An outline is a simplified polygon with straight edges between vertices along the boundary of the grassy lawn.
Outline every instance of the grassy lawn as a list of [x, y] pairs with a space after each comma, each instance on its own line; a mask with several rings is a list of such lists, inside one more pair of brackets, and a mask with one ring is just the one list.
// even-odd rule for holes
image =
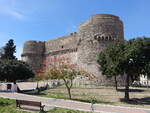
[[[30, 112], [19, 110], [16, 109], [15, 100], [9, 99], [0, 98], [0, 113], [37, 113], [35, 112]], [[60, 108], [54, 108], [45, 113], [88, 113], [90, 112], [85, 112], [76, 110], [72, 110]]]
[[[124, 106], [139, 107], [150, 108], [150, 89], [148, 90], [145, 88], [130, 88], [132, 89], [130, 93], [130, 97], [132, 100], [133, 101], [125, 102], [123, 101], [124, 95], [123, 87], [119, 88], [121, 90], [117, 91], [116, 91], [114, 87], [103, 87], [105, 86], [99, 87], [87, 87], [79, 86], [81, 87], [76, 87], [72, 88], [71, 93], [72, 91], [72, 99], [75, 100], [85, 102], [91, 102], [92, 98], [93, 99], [97, 102], [95, 103], [104, 104], [117, 105]], [[68, 99], [68, 94], [64, 86], [62, 86], [57, 88], [46, 90], [37, 95], [37, 96], [41, 96], [53, 98]]]
[[15, 100], [6, 99], [2, 98], [0, 98], [0, 113], [31, 113], [29, 112], [28, 112], [16, 110]]

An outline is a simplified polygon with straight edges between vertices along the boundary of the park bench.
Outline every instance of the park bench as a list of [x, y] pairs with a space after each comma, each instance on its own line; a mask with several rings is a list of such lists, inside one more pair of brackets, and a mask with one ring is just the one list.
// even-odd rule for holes
[[32, 107], [36, 107], [41, 108], [38, 110], [43, 111], [44, 111], [44, 106], [46, 106], [41, 104], [43, 103], [34, 101], [20, 100], [16, 100], [16, 107], [20, 108], [21, 109], [25, 108], [22, 106], [27, 106], [31, 108], [32, 105]]

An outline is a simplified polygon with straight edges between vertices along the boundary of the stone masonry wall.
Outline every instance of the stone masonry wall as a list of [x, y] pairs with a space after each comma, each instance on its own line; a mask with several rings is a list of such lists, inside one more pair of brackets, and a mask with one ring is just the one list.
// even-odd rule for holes
[[36, 74], [39, 70], [42, 62], [43, 62], [44, 58], [45, 46], [45, 42], [30, 41], [26, 41], [28, 42], [25, 42], [22, 55], [22, 60], [26, 62], [31, 66], [32, 69]]
[[59, 51], [70, 50], [68, 49], [73, 49], [77, 48], [77, 36], [76, 38], [77, 34], [75, 31], [74, 33], [72, 33], [69, 35], [63, 36], [53, 40], [48, 40], [50, 41], [45, 42], [45, 54], [49, 54], [53, 52]]
[[[47, 41], [46, 42], [28, 41], [24, 44], [24, 47], [22, 56], [22, 60], [29, 63], [33, 69], [35, 73], [36, 73], [40, 70], [41, 66], [44, 61], [47, 61], [52, 58], [66, 57], [71, 59], [71, 62], [78, 65], [78, 67], [82, 68], [96, 77], [96, 83], [94, 80], [94, 83], [102, 85], [111, 84], [115, 84], [108, 80], [103, 76], [99, 70], [99, 66], [97, 63], [97, 55], [102, 51], [109, 45], [115, 41], [124, 41], [123, 23], [122, 22], [117, 16], [106, 14], [96, 14], [98, 15], [93, 15], [90, 19], [80, 25], [78, 31], [65, 36], [60, 37], [56, 39]], [[91, 79], [83, 78], [84, 79], [77, 78], [79, 79], [75, 79], [80, 82], [93, 83]], [[118, 79], [121, 80], [120, 83], [124, 79]], [[48, 66], [50, 64], [47, 64], [47, 68]]]
[[102, 51], [109, 45], [115, 41], [123, 41], [124, 34], [123, 33], [123, 25], [121, 21], [120, 22], [119, 17], [111, 15], [107, 15], [103, 14], [104, 15], [93, 15], [91, 19], [84, 23], [80, 25], [78, 32], [79, 43], [78, 44], [78, 62], [79, 66], [85, 69], [86, 71], [91, 73], [98, 77], [98, 81], [97, 82], [102, 85], [108, 84], [109, 83], [99, 70], [99, 66], [97, 63], [97, 55]]

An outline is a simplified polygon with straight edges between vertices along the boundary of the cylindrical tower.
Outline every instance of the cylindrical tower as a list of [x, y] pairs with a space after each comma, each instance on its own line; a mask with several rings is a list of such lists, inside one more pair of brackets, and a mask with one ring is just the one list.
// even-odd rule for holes
[[42, 60], [43, 62], [44, 57], [45, 43], [45, 42], [30, 41], [28, 41], [24, 43], [23, 52], [21, 56], [22, 56], [22, 60], [25, 62], [26, 62], [31, 66], [32, 70], [36, 73], [40, 71]]
[[96, 14], [91, 17], [91, 19], [85, 22], [79, 26], [78, 33], [79, 42], [78, 43], [78, 65], [86, 70], [86, 71], [91, 73], [98, 77], [99, 83], [104, 84], [108, 84], [105, 82], [107, 82], [105, 78], [101, 74], [101, 73], [98, 68], [97, 60], [97, 56], [102, 50], [113, 42], [116, 41], [123, 41], [124, 39], [123, 24], [119, 17], [113, 15], [105, 14]]

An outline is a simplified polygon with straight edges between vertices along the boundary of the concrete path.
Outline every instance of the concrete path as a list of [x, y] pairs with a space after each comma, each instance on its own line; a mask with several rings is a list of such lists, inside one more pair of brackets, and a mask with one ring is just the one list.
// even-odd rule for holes
[[[20, 99], [25, 100], [38, 101], [43, 102], [41, 103], [47, 106], [58, 107], [72, 109], [86, 111], [91, 111], [91, 104], [89, 103], [80, 102], [68, 100], [61, 99], [57, 99], [41, 97], [34, 96], [23, 94], [16, 93], [0, 92], [0, 97], [14, 99]], [[103, 113], [150, 113], [150, 109], [136, 108], [127, 107], [123, 107], [107, 105], [94, 104], [94, 112]]]

